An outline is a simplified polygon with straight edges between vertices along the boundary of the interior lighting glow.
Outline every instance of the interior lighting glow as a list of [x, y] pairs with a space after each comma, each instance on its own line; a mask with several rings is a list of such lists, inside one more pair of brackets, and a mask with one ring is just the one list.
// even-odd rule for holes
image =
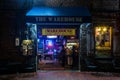
[[37, 39], [38, 42], [40, 42], [40, 39]]
[[101, 28], [96, 29], [99, 31], [101, 31]]
[[47, 36], [47, 38], [57, 38], [57, 36]]
[[104, 28], [103, 27], [103, 31], [106, 31], [108, 29]]
[[48, 46], [52, 46], [52, 41], [49, 41], [48, 44]]
[[51, 40], [47, 40], [47, 46], [50, 46], [48, 47], [53, 46], [53, 42]]

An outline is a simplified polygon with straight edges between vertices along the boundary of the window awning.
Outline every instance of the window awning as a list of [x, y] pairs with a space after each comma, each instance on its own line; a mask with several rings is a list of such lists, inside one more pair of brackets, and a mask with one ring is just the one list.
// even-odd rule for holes
[[31, 9], [31, 10], [27, 12], [26, 16], [90, 16], [90, 14], [87, 8], [79, 7], [73, 8], [75, 7], [71, 8], [73, 7], [68, 8], [67, 6], [67, 8], [63, 8], [62, 6], [62, 8], [58, 8], [46, 7], [35, 7]]
[[[82, 19], [81, 23], [82, 22], [89, 22], [91, 21], [90, 17], [91, 19], [91, 15], [88, 9], [87, 8], [79, 7], [58, 7], [60, 8], [56, 7], [58, 8], [54, 7], [34, 7], [26, 13], [27, 21], [28, 22], [36, 22], [34, 23], [39, 22], [49, 22], [47, 23], [52, 22], [52, 23], [55, 22], [80, 22], [80, 19]], [[77, 20], [79, 21], [76, 21]]]

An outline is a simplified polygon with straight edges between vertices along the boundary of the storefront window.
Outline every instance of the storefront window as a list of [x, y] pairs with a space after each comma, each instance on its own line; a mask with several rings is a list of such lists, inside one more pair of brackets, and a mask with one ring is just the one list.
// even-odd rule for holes
[[[99, 54], [99, 53], [103, 55], [104, 53], [106, 56], [105, 52], [106, 53], [105, 51], [110, 51], [111, 49], [111, 43], [112, 39], [111, 41], [112, 37], [111, 38], [112, 34], [112, 27], [104, 26], [99, 26], [101, 27], [96, 27], [95, 30], [95, 40], [96, 44], [95, 42], [96, 50], [97, 54]], [[103, 54], [102, 53], [103, 51]]]

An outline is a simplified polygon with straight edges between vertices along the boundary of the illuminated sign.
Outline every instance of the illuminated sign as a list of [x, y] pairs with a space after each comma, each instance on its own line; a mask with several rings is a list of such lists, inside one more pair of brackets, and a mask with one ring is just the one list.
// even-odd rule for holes
[[76, 34], [76, 30], [74, 29], [68, 29], [64, 28], [60, 29], [56, 28], [57, 29], [51, 29], [43, 28], [42, 31], [42, 35], [59, 35], [68, 36], [72, 36], [76, 35], [75, 32]]

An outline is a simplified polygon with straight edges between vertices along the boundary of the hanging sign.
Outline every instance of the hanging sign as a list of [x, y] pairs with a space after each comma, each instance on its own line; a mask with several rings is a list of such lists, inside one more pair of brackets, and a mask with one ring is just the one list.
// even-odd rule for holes
[[59, 29], [57, 28], [53, 29], [55, 28], [51, 29], [53, 28], [47, 29], [48, 28], [43, 28], [42, 31], [42, 35], [56, 35], [69, 36], [75, 36], [76, 34], [75, 35], [76, 31], [75, 29], [69, 29], [63, 28]]

